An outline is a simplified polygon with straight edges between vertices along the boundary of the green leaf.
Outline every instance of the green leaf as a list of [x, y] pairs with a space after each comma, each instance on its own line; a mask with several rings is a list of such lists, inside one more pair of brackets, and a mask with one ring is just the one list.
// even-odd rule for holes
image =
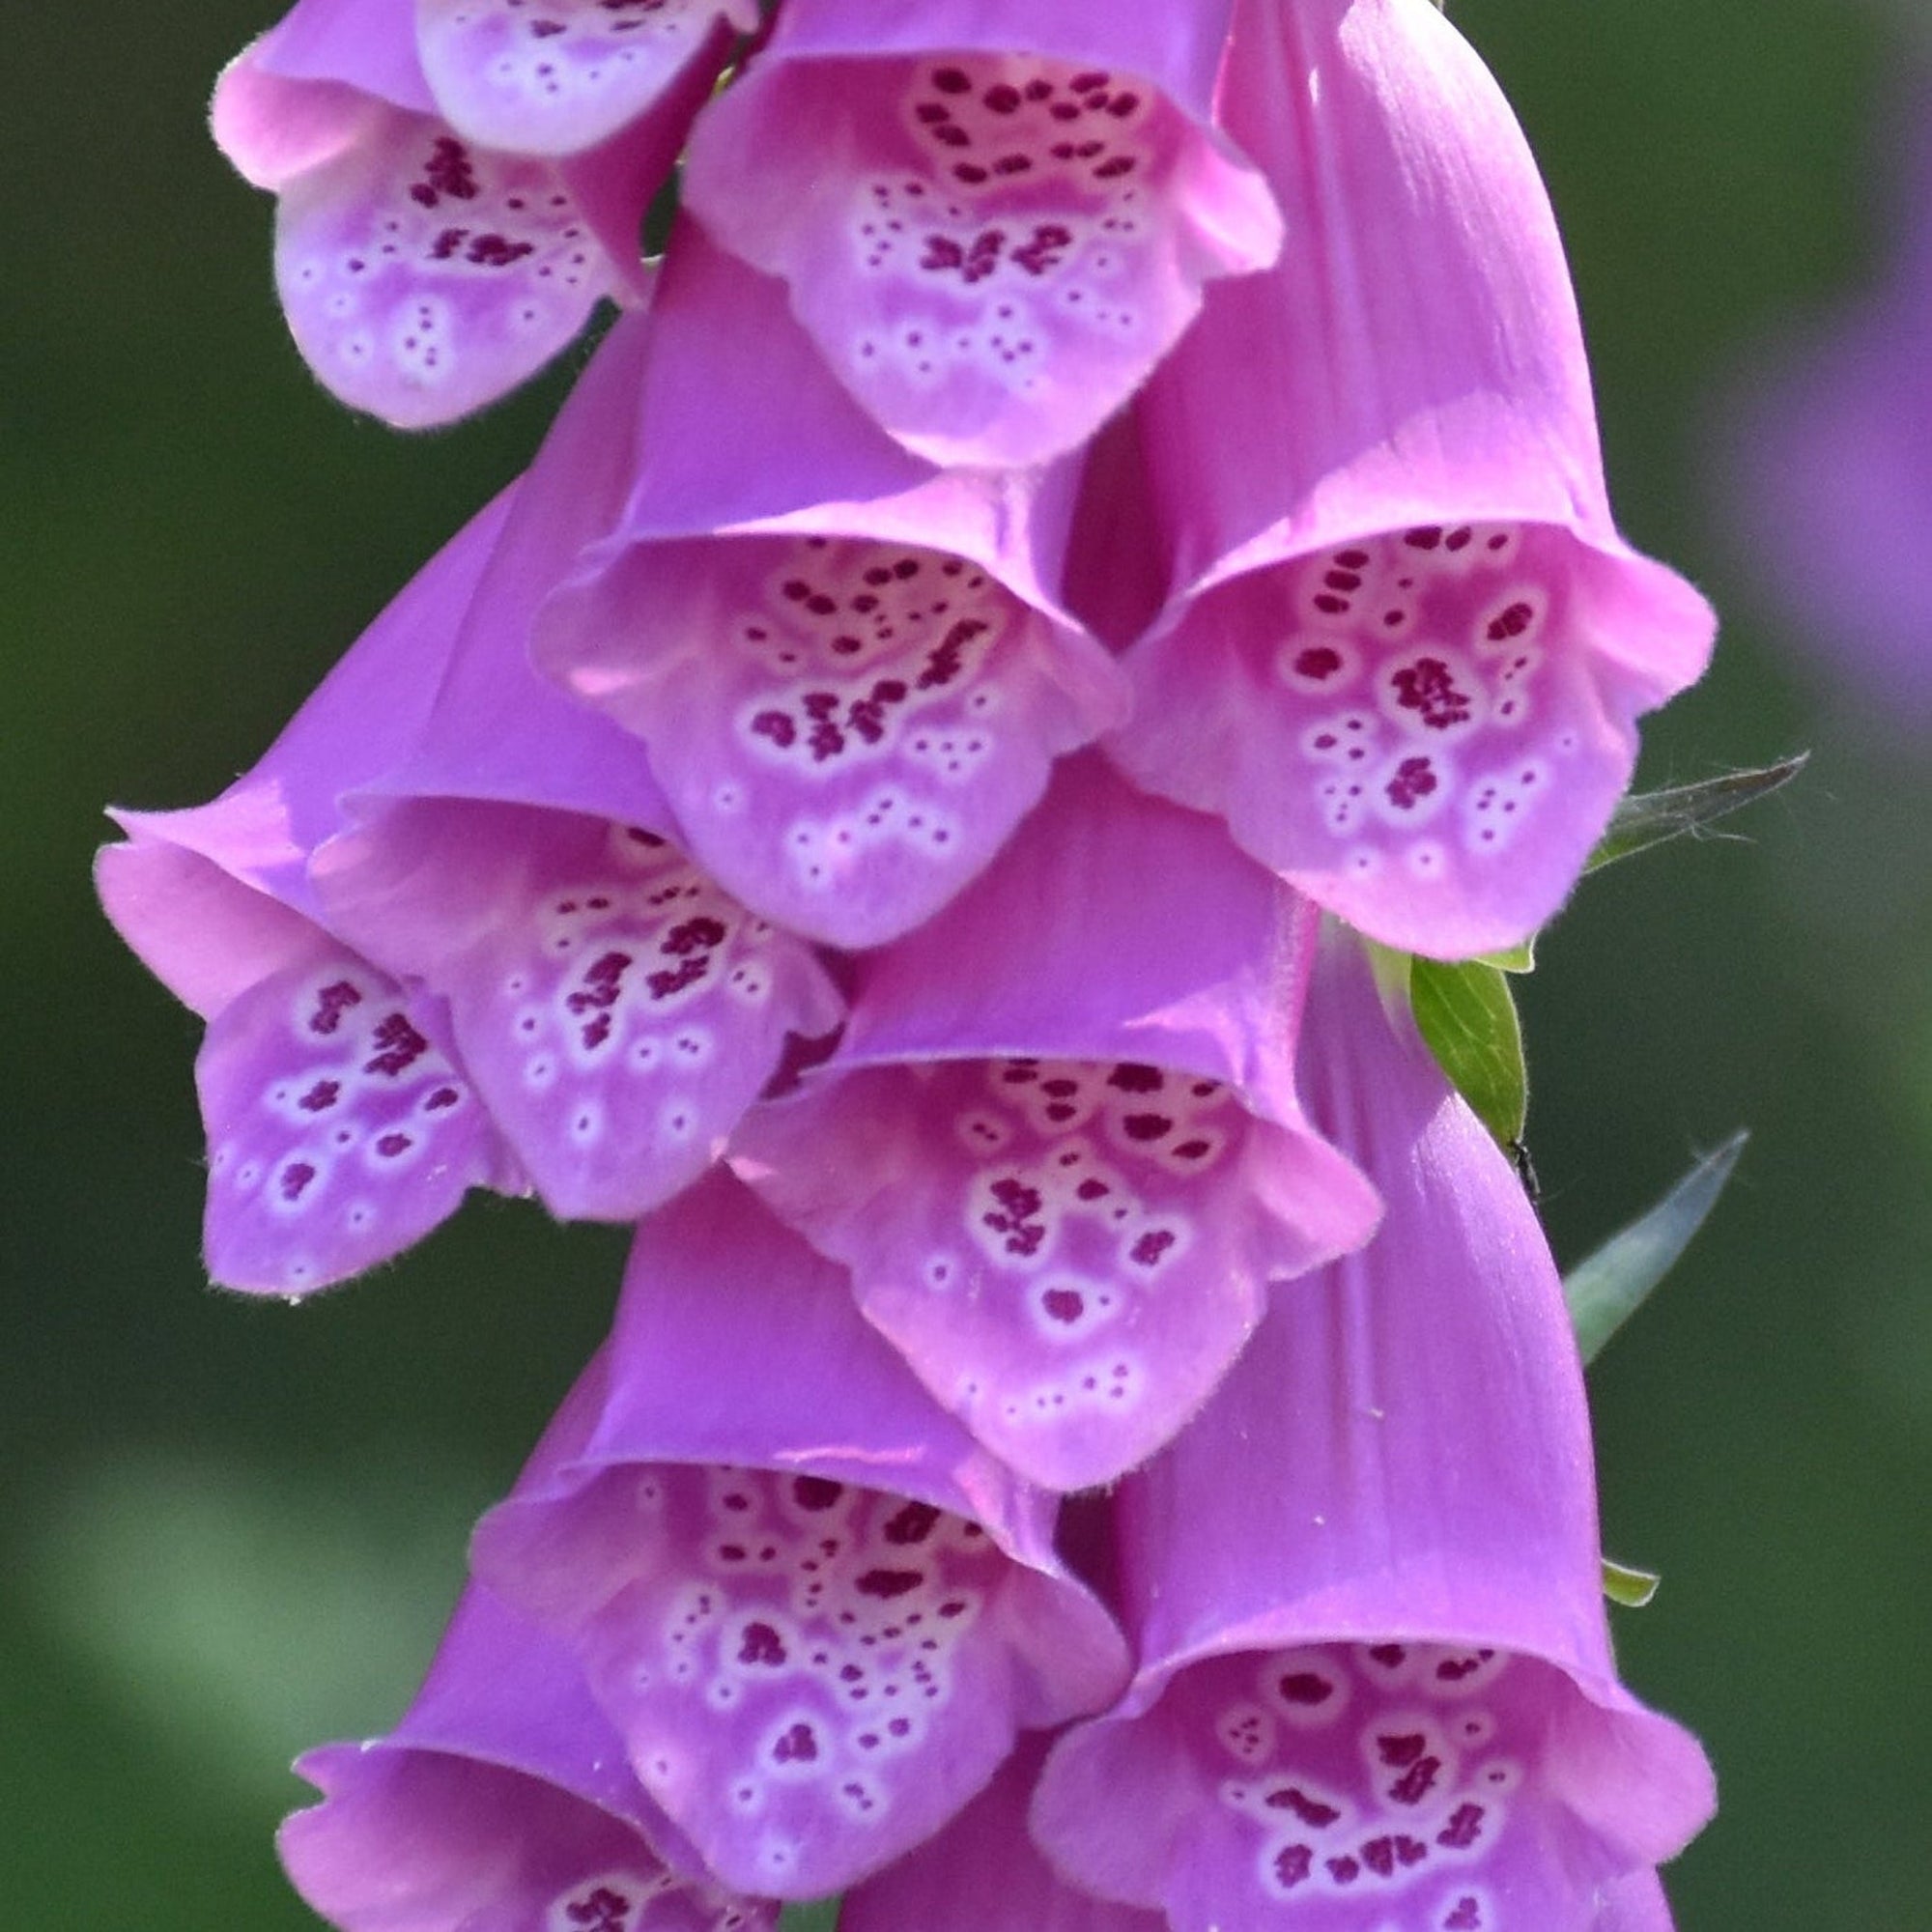
[[1515, 947], [1478, 956], [1482, 962], [1508, 974], [1525, 974], [1534, 970], [1536, 934], [1532, 935]]
[[807, 1902], [792, 1902], [785, 1905], [780, 1918], [778, 1932], [836, 1932], [841, 1898], [835, 1897]]
[[1417, 1027], [1449, 1078], [1498, 1142], [1508, 1150], [1521, 1139], [1527, 1107], [1527, 1080], [1520, 1023], [1507, 978], [1498, 967], [1480, 960], [1446, 963], [1417, 955], [1410, 969], [1410, 997]]
[[1606, 1557], [1602, 1562], [1604, 1592], [1610, 1601], [1622, 1606], [1634, 1608], [1645, 1607], [1654, 1598], [1662, 1581], [1660, 1575], [1620, 1564]]
[[1563, 1285], [1583, 1361], [1588, 1364], [1665, 1277], [1708, 1215], [1735, 1167], [1748, 1137], [1742, 1129], [1698, 1162], [1653, 1208], [1613, 1236], [1570, 1271]]
[[1810, 754], [1802, 753], [1768, 767], [1735, 772], [1692, 784], [1628, 796], [1616, 808], [1608, 829], [1584, 865], [1585, 875], [1658, 843], [1687, 835], [1695, 834], [1714, 821], [1780, 788], [1804, 769]]

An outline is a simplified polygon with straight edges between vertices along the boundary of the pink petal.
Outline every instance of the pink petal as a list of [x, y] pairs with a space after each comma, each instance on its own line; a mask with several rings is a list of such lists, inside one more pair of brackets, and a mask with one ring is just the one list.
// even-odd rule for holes
[[1112, 1479], [1170, 1438], [1213, 1388], [1256, 1323], [1266, 1282], [1292, 1277], [1366, 1236], [1376, 1206], [1355, 1173], [1308, 1129], [1293, 1094], [1292, 1049], [1313, 923], [1309, 908], [1235, 851], [1213, 823], [1130, 793], [1094, 760], [1072, 761], [996, 867], [934, 922], [862, 965], [846, 1046], [794, 1096], [750, 1117], [733, 1148], [734, 1165], [812, 1243], [852, 1270], [861, 1304], [934, 1394], [996, 1453], [1033, 1479], [1064, 1491]]
[[375, 128], [382, 103], [420, 114], [435, 107], [421, 72], [408, 13], [398, 0], [298, 0], [288, 15], [233, 60], [219, 77], [211, 111], [216, 145], [241, 174], [254, 185], [278, 191], [297, 175], [332, 158]]
[[571, 1218], [633, 1219], [698, 1176], [778, 1068], [788, 1034], [818, 1037], [838, 1026], [841, 1006], [808, 946], [746, 912], [657, 834], [569, 812], [454, 800], [401, 803], [330, 856], [329, 900], [333, 922], [382, 961], [447, 999], [454, 1040], [490, 1111], [553, 1212]]
[[693, 111], [711, 87], [729, 43], [729, 29], [747, 33], [757, 25], [757, 8], [746, 0], [547, 0], [534, 14], [519, 0], [415, 0], [415, 19], [423, 68], [441, 112], [459, 132], [479, 144], [527, 155], [564, 155], [593, 147], [617, 133], [673, 91], [694, 92]]
[[1633, 769], [1636, 716], [1694, 679], [1708, 656], [1714, 619], [1690, 587], [1622, 544], [1607, 510], [1580, 332], [1554, 222], [1520, 132], [1486, 71], [1435, 10], [1385, 0], [1283, 8], [1242, 0], [1229, 70], [1225, 123], [1276, 185], [1293, 241], [1274, 270], [1213, 290], [1201, 319], [1136, 405], [1173, 590], [1166, 617], [1129, 657], [1137, 711], [1112, 749], [1136, 779], [1183, 803], [1224, 814], [1243, 845], [1327, 906], [1388, 944], [1451, 956], [1520, 941], [1560, 904]]
[[342, 399], [401, 428], [446, 422], [493, 400], [538, 369], [576, 334], [600, 298], [616, 293], [623, 270], [605, 251], [555, 167], [474, 148], [433, 118], [387, 109], [345, 153], [291, 180], [280, 194], [276, 245], [276, 280], [296, 341], [319, 379]]
[[[971, 465], [1033, 464], [1081, 443], [1135, 388], [1196, 315], [1207, 279], [1254, 270], [1276, 257], [1282, 229], [1271, 196], [1213, 128], [1209, 98], [1228, 8], [1213, 4], [1151, 23], [1086, 4], [999, 4], [890, 17], [845, 0], [788, 6], [755, 66], [707, 113], [695, 134], [685, 193], [694, 212], [723, 244], [789, 283], [793, 306], [837, 375], [894, 436], [937, 462]], [[770, 192], [771, 155], [786, 157], [788, 191]]]
[[449, 1216], [473, 1184], [519, 1192], [517, 1178], [469, 1085], [431, 1039], [434, 1022], [388, 980], [347, 952], [325, 951], [308, 965], [288, 968], [255, 984], [213, 1016], [197, 1064], [197, 1082], [210, 1151], [206, 1243], [209, 1272], [225, 1286], [298, 1294], [345, 1279], [401, 1252]]
[[1043, 789], [1052, 761], [1122, 716], [1120, 676], [1107, 657], [1039, 589], [1070, 499], [1071, 471], [1015, 479], [934, 475], [887, 443], [823, 376], [769, 283], [729, 262], [689, 229], [678, 236], [653, 312], [637, 430], [641, 470], [620, 527], [549, 605], [539, 629], [538, 662], [570, 690], [642, 738], [694, 856], [732, 894], [778, 923], [845, 947], [878, 944], [924, 919], [984, 866]]
[[1600, 596], [1613, 575], [1605, 561], [1549, 526], [1461, 523], [1366, 537], [1236, 579], [1201, 597], [1178, 625], [1147, 640], [1130, 662], [1139, 689], [1135, 720], [1111, 747], [1140, 782], [1188, 805], [1223, 813], [1240, 844], [1323, 905], [1391, 946], [1451, 957], [1496, 950], [1526, 937], [1562, 903], [1630, 779], [1637, 747], [1634, 719], [1659, 696], [1657, 684], [1613, 657], [1617, 607]]
[[589, 1447], [556, 1484], [486, 1517], [473, 1549], [480, 1576], [579, 1648], [592, 1690], [622, 1732], [639, 1777], [728, 1885], [787, 1896], [817, 1896], [878, 1868], [929, 1835], [993, 1776], [1019, 1727], [1052, 1724], [1103, 1700], [1122, 1680], [1123, 1660], [1106, 1617], [1052, 1558], [1043, 1500], [978, 1455], [855, 1316], [842, 1278], [722, 1177], [705, 1181], [642, 1225], [620, 1314], [611, 1404]]

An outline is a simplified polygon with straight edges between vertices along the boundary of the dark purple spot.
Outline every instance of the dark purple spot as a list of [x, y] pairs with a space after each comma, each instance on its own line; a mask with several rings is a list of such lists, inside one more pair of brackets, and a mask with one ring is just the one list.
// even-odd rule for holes
[[1351, 1884], [1359, 1877], [1361, 1868], [1356, 1860], [1351, 1857], [1345, 1855], [1324, 1861], [1327, 1869], [1337, 1884], [1345, 1886]]
[[1107, 1077], [1108, 1086], [1126, 1093], [1142, 1094], [1161, 1091], [1164, 1084], [1164, 1074], [1154, 1066], [1134, 1063], [1122, 1063], [1113, 1067]]
[[1170, 1231], [1157, 1230], [1146, 1233], [1138, 1237], [1129, 1251], [1131, 1261], [1142, 1267], [1153, 1267], [1175, 1244], [1177, 1236]]
[[943, 94], [955, 95], [971, 92], [972, 83], [967, 73], [958, 68], [949, 67], [934, 71], [931, 77], [933, 86]]
[[819, 1755], [816, 1736], [810, 1724], [798, 1722], [788, 1727], [774, 1743], [772, 1754], [775, 1762], [814, 1762]]
[[817, 1512], [831, 1508], [843, 1492], [843, 1486], [836, 1481], [812, 1476], [801, 1476], [794, 1479], [792, 1490], [794, 1500], [802, 1509]]
[[325, 1078], [319, 1080], [299, 1098], [298, 1105], [306, 1112], [317, 1113], [326, 1111], [335, 1105], [340, 1095], [340, 1084], [336, 1081]]
[[1283, 1889], [1291, 1889], [1307, 1880], [1311, 1872], [1313, 1856], [1311, 1847], [1303, 1844], [1293, 1844], [1283, 1848], [1274, 1858], [1273, 1866], [1276, 1881]]
[[283, 1199], [290, 1202], [297, 1202], [316, 1178], [317, 1170], [311, 1163], [294, 1160], [283, 1169], [279, 1178], [279, 1189]]
[[374, 1041], [377, 1051], [363, 1065], [363, 1072], [380, 1074], [392, 1079], [400, 1076], [429, 1050], [428, 1043], [401, 1011], [392, 1011], [384, 1016], [374, 1031]]
[[379, 1137], [375, 1144], [375, 1151], [381, 1157], [392, 1159], [397, 1158], [408, 1151], [413, 1144], [412, 1137], [402, 1132], [389, 1132]]
[[1313, 1829], [1321, 1830], [1334, 1823], [1341, 1816], [1339, 1808], [1317, 1801], [1295, 1786], [1276, 1786], [1265, 1795], [1264, 1804], [1269, 1809], [1288, 1810]]
[[1293, 669], [1297, 675], [1318, 681], [1329, 678], [1342, 668], [1344, 661], [1338, 651], [1326, 645], [1311, 645], [1300, 651], [1293, 660]]
[[1405, 810], [1412, 809], [1416, 803], [1438, 789], [1439, 781], [1428, 757], [1422, 754], [1403, 758], [1385, 787], [1385, 794], [1392, 807]]
[[435, 1090], [423, 1102], [424, 1112], [440, 1112], [457, 1104], [461, 1097], [459, 1090], [450, 1086], [443, 1086]]
[[1475, 1843], [1479, 1835], [1485, 1812], [1483, 1805], [1464, 1801], [1453, 1810], [1443, 1830], [1435, 1833], [1435, 1841], [1446, 1848], [1465, 1850]]
[[1441, 1770], [1441, 1761], [1434, 1755], [1425, 1755], [1412, 1764], [1389, 1789], [1388, 1796], [1405, 1806], [1420, 1804], [1437, 1782]]
[[1055, 1321], [1069, 1324], [1078, 1321], [1085, 1312], [1085, 1298], [1076, 1291], [1062, 1287], [1047, 1290], [1041, 1298], [1042, 1306], [1047, 1315]]
[[753, 1622], [744, 1627], [737, 1660], [740, 1663], [773, 1667], [781, 1666], [786, 1662], [787, 1653], [778, 1631], [771, 1625], [761, 1622]]
[[1317, 1707], [1328, 1701], [1335, 1691], [1335, 1685], [1328, 1679], [1316, 1671], [1295, 1671], [1285, 1674], [1278, 1682], [1278, 1691], [1284, 1702], [1300, 1707]]
[[1443, 1919], [1444, 1932], [1478, 1932], [1481, 1925], [1480, 1910], [1477, 1899], [1472, 1895], [1464, 1894], [1459, 1898], [1450, 1914]]
[[364, 995], [351, 981], [341, 980], [321, 988], [318, 993], [316, 1007], [308, 1021], [308, 1030], [318, 1035], [328, 1036], [336, 1032], [344, 1012], [360, 1003]]
[[1175, 1123], [1171, 1118], [1155, 1113], [1124, 1115], [1121, 1122], [1122, 1131], [1129, 1140], [1142, 1143], [1158, 1141], [1172, 1131]]
[[1486, 629], [1486, 636], [1492, 642], [1499, 642], [1521, 635], [1529, 626], [1533, 616], [1533, 609], [1527, 602], [1518, 601], [1510, 604], [1490, 622]]
[[1400, 708], [1417, 712], [1425, 728], [1439, 730], [1468, 721], [1472, 714], [1469, 696], [1459, 689], [1448, 666], [1437, 658], [1422, 657], [1395, 671], [1391, 680]]
[[1384, 1766], [1395, 1768], [1411, 1765], [1421, 1758], [1426, 1748], [1426, 1736], [1420, 1733], [1406, 1734], [1379, 1734], [1376, 1740], [1379, 1760]]
[[919, 1501], [907, 1501], [884, 1523], [883, 1538], [890, 1544], [900, 1547], [915, 1546], [925, 1541], [939, 1520], [941, 1513], [935, 1506]]
[[904, 1595], [917, 1588], [924, 1579], [924, 1572], [918, 1570], [894, 1570], [881, 1567], [867, 1571], [856, 1579], [854, 1587], [861, 1595], [889, 1601]]
[[1391, 1670], [1398, 1668], [1406, 1661], [1407, 1653], [1406, 1647], [1400, 1644], [1386, 1643], [1369, 1647], [1367, 1654], [1372, 1661], [1381, 1667]]

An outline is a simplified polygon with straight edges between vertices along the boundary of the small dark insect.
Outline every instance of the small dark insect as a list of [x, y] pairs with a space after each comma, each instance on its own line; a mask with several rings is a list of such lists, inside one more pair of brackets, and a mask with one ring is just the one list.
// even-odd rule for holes
[[1508, 1152], [1525, 1193], [1533, 1206], [1540, 1203], [1542, 1188], [1527, 1142], [1520, 1138], [1513, 1138], [1506, 1144]]

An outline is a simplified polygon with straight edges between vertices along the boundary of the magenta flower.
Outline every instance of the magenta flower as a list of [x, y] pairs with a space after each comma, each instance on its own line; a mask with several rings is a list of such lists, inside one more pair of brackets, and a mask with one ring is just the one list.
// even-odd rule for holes
[[1224, 814], [1240, 843], [1324, 905], [1390, 945], [1445, 956], [1481, 952], [1520, 941], [1557, 909], [1632, 773], [1636, 715], [1687, 685], [1704, 666], [1715, 620], [1687, 584], [1626, 548], [1610, 521], [1575, 301], [1547, 197], [1509, 108], [1469, 48], [1427, 0], [1241, 0], [1222, 100], [1223, 126], [1261, 163], [1284, 208], [1290, 241], [1274, 270], [1210, 290], [1203, 316], [1135, 405], [1154, 533], [1171, 564], [1166, 615], [1128, 657], [1137, 709], [1112, 749], [1138, 781], [1182, 803]]
[[787, 1037], [836, 1029], [842, 1005], [809, 947], [750, 914], [681, 854], [675, 825], [636, 741], [535, 677], [523, 652], [532, 612], [590, 534], [604, 527], [628, 470], [628, 445], [605, 429], [634, 386], [641, 337], [634, 324], [615, 330], [582, 380], [527, 479], [454, 542], [374, 625], [257, 768], [208, 808], [124, 817], [134, 841], [102, 854], [99, 879], [110, 915], [149, 964], [211, 1023], [197, 1070], [211, 1151], [207, 1242], [210, 1272], [231, 1286], [300, 1293], [349, 1276], [403, 1249], [454, 1210], [469, 1185], [537, 1191], [557, 1214], [630, 1220], [696, 1178], [781, 1063]]
[[717, 1174], [640, 1225], [612, 1345], [610, 1396], [588, 1442], [562, 1471], [484, 1518], [471, 1551], [479, 1577], [576, 1648], [593, 1694], [616, 1723], [639, 1778], [727, 1886], [793, 1897], [835, 1891], [920, 1844], [989, 1780], [1023, 1728], [1045, 1728], [1103, 1706], [1126, 1681], [1127, 1659], [1112, 1621], [1053, 1555], [1053, 1499], [1016, 1480], [938, 1409], [854, 1310], [845, 1277], [782, 1228], [735, 1181]]
[[731, 1151], [734, 1167], [822, 1251], [851, 1269], [860, 1304], [938, 1399], [1001, 1458], [1035, 1481], [1066, 1491], [1112, 1479], [1164, 1443], [1204, 1401], [1261, 1316], [1268, 1283], [1298, 1274], [1367, 1238], [1378, 1204], [1355, 1171], [1308, 1127], [1293, 1091], [1294, 1037], [1315, 933], [1315, 909], [1238, 853], [1213, 822], [1133, 792], [1094, 757], [1065, 762], [1048, 798], [990, 872], [923, 929], [859, 963], [850, 1028], [839, 1050], [794, 1096], [749, 1117]]
[[[491, 0], [421, 0], [428, 75], [418, 58], [412, 0], [299, 0], [294, 11], [224, 71], [213, 104], [215, 138], [241, 174], [277, 195], [276, 283], [296, 343], [317, 377], [342, 400], [402, 428], [443, 423], [494, 400], [532, 373], [575, 336], [600, 298], [640, 303], [648, 289], [637, 241], [641, 218], [722, 66], [728, 41], [721, 7], [678, 7], [671, 21], [628, 20], [567, 1], [516, 32]], [[533, 63], [530, 36], [547, 21], [562, 27]], [[605, 50], [627, 26], [647, 30], [623, 43], [634, 60]]]
[[1784, 352], [1782, 361], [1743, 403], [1723, 481], [1754, 574], [1785, 602], [1790, 626], [1837, 693], [1848, 689], [1874, 712], [1922, 730], [1932, 720], [1932, 80], [1921, 76], [1898, 106], [1891, 215], [1893, 253], [1879, 286]]
[[933, 461], [972, 466], [1032, 464], [1075, 447], [1125, 399], [1193, 320], [1207, 280], [1265, 267], [1281, 247], [1281, 222], [1264, 183], [1218, 130], [1213, 109], [1231, 0], [1150, 10], [1079, 0], [985, 0], [977, 5], [881, 8], [865, 0], [785, 0], [769, 44], [695, 129], [685, 188], [687, 203], [719, 242], [787, 284], [792, 306], [835, 373], [890, 433]]
[[696, 860], [745, 903], [787, 927], [849, 948], [890, 940], [930, 915], [990, 860], [1044, 788], [1053, 760], [1123, 719], [1126, 694], [1118, 668], [1052, 598], [1078, 470], [1072, 463], [1022, 474], [942, 473], [892, 443], [831, 381], [774, 284], [723, 254], [688, 224], [670, 244], [639, 384], [637, 481], [615, 528], [544, 611], [535, 651], [551, 676], [642, 738]]
[[[304, 1755], [296, 1768], [322, 1790], [324, 1802], [288, 1819], [277, 1841], [290, 1877], [308, 1903], [345, 1932], [709, 1932], [770, 1928], [777, 1914], [771, 1902], [728, 1894], [700, 1871], [689, 1847], [630, 1776], [616, 1736], [589, 1697], [568, 1653], [477, 1586], [466, 1591], [421, 1691], [394, 1731], [380, 1740], [325, 1747]], [[586, 1372], [534, 1460], [529, 1480], [538, 1480], [577, 1447], [601, 1400], [605, 1365], [601, 1355]]]
[[1614, 1886], [1626, 1886], [1609, 1923], [1667, 1922], [1644, 1869], [1676, 1853], [1711, 1811], [1711, 1775], [1692, 1739], [1633, 1700], [1616, 1681], [1605, 1621], [1582, 1383], [1554, 1264], [1511, 1167], [1445, 1082], [1405, 1016], [1385, 1015], [1364, 955], [1339, 936], [1325, 955], [1309, 1007], [1311, 1112], [1382, 1188], [1387, 1213], [1376, 1240], [1316, 1282], [1275, 1294], [1268, 1318], [1208, 1411], [1154, 1463], [1121, 1485], [1115, 1509], [1122, 1600], [1140, 1661], [1135, 1684], [1112, 1714], [1067, 1734], [1048, 1763], [1033, 1816], [1043, 1849], [1069, 1878], [1101, 1895], [1165, 1911], [1176, 1932], [1302, 1923], [1348, 1932], [1398, 1923], [1429, 1932], [1556, 1932], [1602, 1923]]

